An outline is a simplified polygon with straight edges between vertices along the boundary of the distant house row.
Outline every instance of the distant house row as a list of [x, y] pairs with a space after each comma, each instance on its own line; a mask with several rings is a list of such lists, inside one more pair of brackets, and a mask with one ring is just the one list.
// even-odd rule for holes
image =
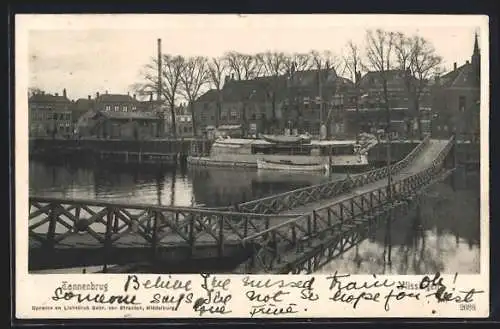
[[[198, 98], [193, 105], [194, 126], [191, 115], [184, 112], [176, 117], [176, 137], [204, 136], [216, 128], [220, 130], [235, 131], [240, 135], [255, 136], [261, 133], [281, 132], [285, 129], [292, 129], [314, 135], [335, 137], [352, 136], [361, 132], [375, 133], [387, 126], [387, 113], [383, 95], [382, 76], [380, 72], [357, 73], [354, 81], [341, 77], [333, 69], [297, 71], [274, 77], [261, 77], [250, 80], [236, 80], [228, 75], [221, 90], [209, 90]], [[64, 137], [129, 138], [140, 139], [172, 136], [170, 111], [153, 99], [153, 94], [148, 101], [137, 100], [137, 95], [100, 93], [73, 101], [68, 98], [65, 88], [62, 95], [39, 92], [29, 96], [29, 128], [31, 137]], [[480, 64], [480, 53], [476, 36], [471, 60], [459, 67], [455, 64], [451, 72], [430, 81], [418, 99], [418, 114], [413, 100], [406, 91], [405, 84], [409, 73], [398, 69], [385, 72], [389, 97], [391, 131], [397, 136], [406, 137], [416, 135], [418, 128], [416, 118], [420, 117], [423, 131], [438, 137], [446, 137], [454, 133], [474, 135], [479, 134]]]
[[[96, 93], [93, 99], [89, 94], [88, 98], [81, 98], [75, 101], [68, 98], [66, 89], [64, 89], [62, 95], [39, 92], [29, 96], [29, 127], [30, 137], [82, 137], [140, 139], [163, 137], [168, 129], [169, 119], [164, 117], [152, 97], [147, 101], [139, 101], [135, 95], [121, 94]], [[184, 137], [193, 136], [191, 116], [179, 115], [178, 136]]]
[[[227, 126], [242, 126], [243, 134], [254, 135], [260, 132], [268, 132], [274, 129], [293, 128], [315, 135], [327, 134], [332, 136], [353, 135], [360, 132], [375, 132], [387, 126], [387, 113], [383, 98], [382, 74], [378, 72], [369, 72], [362, 76], [358, 73], [354, 81], [341, 77], [333, 70], [313, 70], [292, 72], [276, 77], [261, 77], [250, 80], [236, 80], [228, 76], [221, 90], [210, 89], [198, 99], [194, 105], [197, 134], [201, 134], [216, 127]], [[393, 134], [401, 136], [416, 135], [418, 128], [416, 117], [420, 117], [423, 131], [441, 137], [450, 136], [453, 132], [463, 134], [477, 134], [479, 130], [479, 92], [480, 54], [476, 35], [473, 53], [470, 61], [459, 67], [455, 64], [452, 71], [427, 83], [418, 100], [420, 114], [416, 112], [415, 99], [411, 99], [406, 91], [405, 84], [408, 72], [395, 70], [385, 72], [389, 96], [391, 127]], [[326, 132], [319, 131], [323, 123]]]

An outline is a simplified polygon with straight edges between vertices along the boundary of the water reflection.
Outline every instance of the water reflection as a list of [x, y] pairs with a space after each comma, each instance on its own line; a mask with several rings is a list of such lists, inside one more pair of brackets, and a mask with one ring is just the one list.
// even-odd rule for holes
[[327, 274], [334, 271], [356, 274], [424, 274], [439, 271], [443, 273], [480, 273], [480, 248], [479, 193], [478, 189], [472, 187], [479, 178], [468, 175], [469, 183], [463, 181], [464, 190], [453, 190], [449, 181], [438, 184], [431, 189], [421, 200], [410, 213], [403, 217], [394, 219], [390, 224], [375, 232], [368, 238], [355, 247], [336, 259], [332, 260], [319, 271]]
[[[270, 173], [239, 169], [177, 168], [155, 166], [91, 165], [68, 163], [47, 163], [32, 161], [29, 166], [29, 187], [32, 195], [93, 199], [164, 205], [217, 207], [229, 205], [319, 183], [329, 179], [323, 175]], [[419, 206], [407, 215], [384, 226], [354, 248], [326, 264], [319, 272], [329, 273], [335, 270], [355, 274], [383, 273], [402, 274], [419, 274], [439, 271], [447, 273], [476, 273], [480, 272], [479, 249], [480, 230], [479, 219], [479, 175], [458, 170], [446, 181], [436, 185], [425, 194]], [[335, 175], [332, 179], [342, 179], [345, 175]]]
[[[328, 177], [317, 174], [298, 174], [264, 173], [253, 170], [238, 169], [169, 167], [137, 165], [112, 165], [108, 164], [90, 165], [67, 163], [47, 163], [36, 161], [31, 161], [29, 167], [29, 185], [31, 194], [58, 197], [92, 199], [138, 203], [184, 206], [199, 206], [216, 207], [230, 205], [327, 181]], [[332, 179], [341, 179], [344, 175], [333, 175]]]

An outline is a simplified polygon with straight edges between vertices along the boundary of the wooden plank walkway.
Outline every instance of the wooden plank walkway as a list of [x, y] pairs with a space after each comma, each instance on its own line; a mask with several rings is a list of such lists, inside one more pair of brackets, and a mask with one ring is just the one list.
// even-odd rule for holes
[[[441, 150], [447, 145], [448, 141], [446, 140], [433, 140], [431, 139], [426, 147], [414, 160], [409, 166], [403, 169], [393, 176], [393, 182], [406, 178], [421, 171], [431, 165]], [[387, 178], [373, 182], [354, 189], [348, 193], [346, 193], [328, 200], [323, 200], [309, 204], [286, 211], [280, 213], [280, 215], [288, 215], [297, 214], [298, 217], [301, 214], [307, 213], [319, 208], [326, 204], [347, 200], [357, 195], [371, 191], [387, 185]], [[278, 223], [283, 221], [283, 218], [273, 219], [273, 223]]]

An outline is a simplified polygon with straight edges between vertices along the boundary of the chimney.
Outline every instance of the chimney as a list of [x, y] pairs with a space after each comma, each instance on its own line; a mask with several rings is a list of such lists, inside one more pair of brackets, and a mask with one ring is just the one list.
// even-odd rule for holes
[[136, 94], [133, 94], [133, 98], [136, 99]]
[[56, 97], [60, 95], [56, 92], [55, 95]]
[[453, 64], [453, 69], [454, 71], [457, 70], [457, 64], [455, 61]]
[[162, 78], [161, 80], [162, 72], [162, 55], [161, 44], [161, 40], [159, 37], [157, 40], [157, 53], [158, 69], [158, 73], [157, 80], [158, 78], [157, 85], [158, 83], [157, 90], [157, 100], [159, 101], [161, 100], [162, 88]]
[[467, 65], [471, 63], [470, 62], [469, 60], [466, 60], [466, 63]]
[[96, 98], [99, 98], [100, 95], [99, 92], [96, 92]]
[[232, 73], [231, 78], [233, 80], [235, 80], [235, 76], [234, 73]]
[[228, 83], [229, 79], [230, 81], [230, 76], [229, 75], [225, 75], [224, 82], [224, 83]]
[[91, 100], [91, 95], [88, 95], [88, 100]]
[[63, 97], [66, 98], [67, 98], [67, 93], [65, 87], [63, 90]]
[[105, 94], [108, 94], [108, 90], [107, 91], [106, 89]]

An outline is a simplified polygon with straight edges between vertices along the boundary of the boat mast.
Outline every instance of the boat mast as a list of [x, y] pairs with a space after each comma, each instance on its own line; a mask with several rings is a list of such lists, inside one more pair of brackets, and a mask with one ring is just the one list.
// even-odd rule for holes
[[318, 93], [320, 105], [319, 118], [319, 139], [321, 140], [322, 135], [323, 119], [323, 107], [322, 88], [322, 77], [321, 66], [318, 72]]

